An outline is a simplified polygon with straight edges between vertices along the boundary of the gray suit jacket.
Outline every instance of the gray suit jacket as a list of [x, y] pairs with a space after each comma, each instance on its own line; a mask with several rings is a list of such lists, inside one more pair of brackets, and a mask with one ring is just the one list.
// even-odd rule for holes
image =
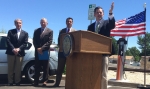
[[[67, 33], [67, 28], [62, 28], [64, 29], [60, 30], [58, 38], [58, 46], [60, 46], [60, 35], [64, 33]], [[71, 32], [75, 31], [74, 27], [73, 29], [72, 27], [69, 32]]]
[[37, 56], [38, 52], [37, 53], [37, 48], [41, 47], [43, 51], [45, 50], [49, 50], [50, 48], [51, 42], [52, 44], [53, 35], [53, 31], [51, 29], [47, 28], [46, 27], [43, 33], [41, 33], [41, 28], [39, 28], [34, 31], [33, 40], [33, 44], [35, 48], [35, 56]]

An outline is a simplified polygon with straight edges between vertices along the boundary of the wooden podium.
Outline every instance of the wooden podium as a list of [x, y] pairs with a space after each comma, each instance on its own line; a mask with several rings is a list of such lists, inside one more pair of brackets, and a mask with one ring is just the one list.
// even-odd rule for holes
[[[95, 33], [87, 31], [77, 31], [68, 33], [67, 34], [71, 35], [73, 41], [72, 54], [67, 57], [66, 66], [66, 78], [65, 89], [101, 89], [101, 84], [102, 66], [102, 54], [109, 54], [111, 53], [112, 39]], [[63, 40], [66, 34], [62, 34], [61, 36], [60, 45], [60, 51], [63, 51]]]

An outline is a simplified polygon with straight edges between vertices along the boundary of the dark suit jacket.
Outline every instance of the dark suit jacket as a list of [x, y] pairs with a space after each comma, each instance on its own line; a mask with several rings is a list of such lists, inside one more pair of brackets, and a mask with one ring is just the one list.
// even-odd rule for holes
[[[98, 34], [104, 35], [105, 36], [110, 37], [110, 31], [115, 28], [115, 20], [113, 17], [112, 19], [104, 20], [102, 19], [99, 29]], [[88, 31], [96, 32], [95, 31], [95, 26], [96, 22], [92, 23], [92, 24], [88, 26]], [[114, 46], [112, 46], [112, 54], [115, 54]]]
[[52, 45], [53, 35], [53, 31], [51, 29], [47, 28], [46, 27], [43, 33], [41, 33], [41, 28], [39, 28], [34, 31], [33, 40], [33, 44], [35, 48], [35, 57], [37, 57], [36, 60], [38, 57], [37, 58], [38, 55], [37, 48], [40, 48], [41, 47], [43, 51], [45, 50], [49, 50], [50, 48], [51, 43]]
[[[58, 38], [58, 47], [60, 47], [60, 35], [64, 33], [67, 33], [67, 30], [66, 32], [67, 28], [62, 28], [64, 29], [60, 30]], [[63, 53], [59, 51], [58, 56], [64, 57]], [[75, 31], [75, 30], [76, 29], [72, 28], [71, 27], [70, 32]]]
[[16, 29], [11, 29], [13, 30], [9, 30], [7, 36], [7, 47], [6, 54], [12, 55], [16, 55], [11, 51], [15, 48], [20, 48], [19, 55], [17, 56], [25, 56], [25, 47], [27, 46], [28, 38], [28, 33], [23, 30], [21, 30], [20, 35], [18, 40], [17, 31]]

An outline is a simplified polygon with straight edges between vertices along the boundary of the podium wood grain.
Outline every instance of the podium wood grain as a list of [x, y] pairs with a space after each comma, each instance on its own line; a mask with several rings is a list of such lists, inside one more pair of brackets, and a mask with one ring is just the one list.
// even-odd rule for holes
[[[101, 89], [101, 85], [102, 69], [102, 54], [110, 54], [111, 52], [112, 39], [95, 33], [86, 31], [77, 31], [68, 33], [66, 33], [71, 35], [73, 41], [72, 53], [67, 57], [66, 64], [66, 80], [65, 89]], [[62, 34], [61, 36], [60, 45], [60, 51], [62, 52], [63, 39], [66, 34]]]
[[102, 63], [102, 58], [101, 60], [102, 56], [100, 54], [96, 54], [80, 53], [74, 53], [73, 55], [67, 58], [66, 69], [67, 70], [66, 73], [66, 82], [65, 89], [101, 89], [100, 87], [101, 82], [102, 66], [101, 67]]

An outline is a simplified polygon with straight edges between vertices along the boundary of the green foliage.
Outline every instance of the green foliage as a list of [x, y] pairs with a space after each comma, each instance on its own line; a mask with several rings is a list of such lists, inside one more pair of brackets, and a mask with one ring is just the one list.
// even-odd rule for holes
[[66, 65], [63, 72], [63, 74], [66, 74]]
[[150, 56], [150, 33], [147, 32], [145, 36], [138, 36], [138, 39], [137, 44], [139, 45], [139, 49], [141, 49], [141, 51], [140, 56], [144, 56], [145, 55], [144, 51], [146, 51], [146, 56]]
[[114, 46], [115, 52], [117, 53], [115, 53], [117, 56], [118, 52], [118, 48], [117, 41], [113, 36], [112, 39], [112, 43]]
[[130, 50], [128, 50], [129, 52], [130, 57], [132, 55], [134, 57], [135, 61], [139, 61], [140, 59], [140, 52], [136, 47], [127, 48]]
[[131, 52], [129, 51], [131, 50], [126, 50], [126, 56], [132, 56]]

